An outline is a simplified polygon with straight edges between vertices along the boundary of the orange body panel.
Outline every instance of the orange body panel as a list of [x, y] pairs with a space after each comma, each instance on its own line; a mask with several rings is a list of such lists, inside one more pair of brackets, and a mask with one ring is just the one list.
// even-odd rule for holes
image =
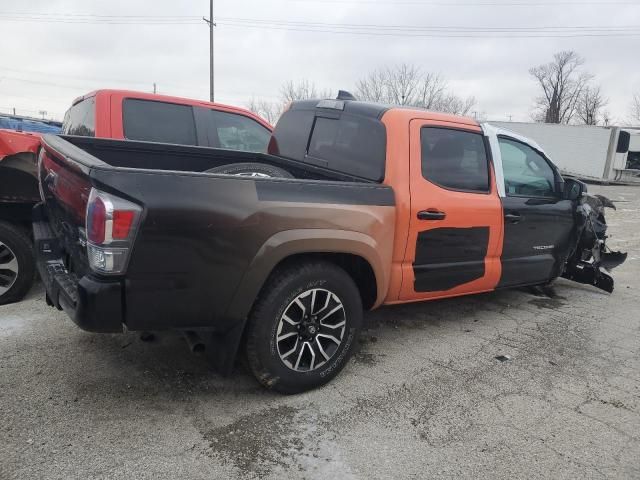
[[[438, 186], [423, 178], [421, 168], [421, 152], [420, 129], [425, 126], [448, 127], [481, 133], [480, 124], [469, 118], [421, 110], [391, 109], [381, 118], [387, 129], [387, 163], [384, 183], [394, 188], [397, 209], [394, 247], [389, 289], [384, 304], [409, 302], [442, 298], [489, 291], [495, 289], [499, 281], [501, 273], [500, 257], [502, 252], [503, 234], [502, 206], [497, 191], [493, 169], [490, 170], [490, 191], [486, 193], [472, 193], [449, 190]], [[413, 263], [416, 257], [417, 233], [434, 228], [448, 227], [455, 228], [477, 227], [489, 227], [489, 243], [485, 260], [485, 271], [483, 277], [447, 290], [432, 292], [415, 292], [414, 287], [414, 274]], [[448, 214], [444, 221], [417, 220], [417, 212], [430, 208], [444, 211]]]

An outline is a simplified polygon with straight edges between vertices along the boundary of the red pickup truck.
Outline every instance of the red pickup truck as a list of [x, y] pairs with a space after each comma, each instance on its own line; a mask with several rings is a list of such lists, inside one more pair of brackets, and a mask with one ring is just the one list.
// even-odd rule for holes
[[[132, 91], [98, 90], [76, 99], [66, 114], [62, 128], [64, 134], [71, 135], [168, 143], [251, 151], [265, 151], [272, 127], [263, 119], [244, 109], [201, 101]], [[0, 134], [0, 305], [19, 300], [26, 294], [32, 284], [35, 268], [32, 254], [31, 229], [31, 209], [40, 199], [36, 176], [36, 159], [41, 146], [40, 135], [2, 130]]]
[[[285, 393], [299, 392], [328, 382], [345, 364], [354, 348], [364, 309], [398, 303], [437, 299], [526, 285], [547, 284], [560, 276], [613, 291], [613, 280], [606, 270], [624, 261], [626, 255], [607, 251], [602, 199], [588, 196], [584, 183], [564, 178], [538, 145], [518, 135], [464, 117], [339, 99], [294, 102], [279, 120], [269, 142], [269, 154], [184, 146], [45, 135], [38, 173], [44, 202], [35, 209], [34, 228], [39, 270], [45, 284], [49, 304], [64, 310], [83, 329], [98, 332], [173, 329], [201, 338], [222, 371], [229, 371], [242, 340], [251, 369], [262, 384]], [[258, 164], [252, 175], [232, 176], [234, 165]], [[258, 174], [258, 169], [273, 170], [274, 174]]]

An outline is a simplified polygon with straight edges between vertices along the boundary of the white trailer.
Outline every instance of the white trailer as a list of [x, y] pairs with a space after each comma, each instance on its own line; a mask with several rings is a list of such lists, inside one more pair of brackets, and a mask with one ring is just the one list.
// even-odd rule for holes
[[535, 123], [507, 122], [488, 122], [496, 126], [509, 130], [535, 140], [560, 169], [563, 173], [587, 180], [610, 182], [640, 182], [640, 170], [631, 168], [636, 165], [628, 165], [628, 155], [630, 142], [633, 138], [632, 149], [637, 141], [640, 150], [640, 131], [613, 126], [609, 127], [596, 126]]

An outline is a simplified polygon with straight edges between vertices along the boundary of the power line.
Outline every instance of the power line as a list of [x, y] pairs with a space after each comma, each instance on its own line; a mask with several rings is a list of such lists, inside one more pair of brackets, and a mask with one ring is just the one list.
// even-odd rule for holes
[[[640, 26], [542, 26], [520, 27], [432, 26], [362, 24], [348, 24], [317, 22], [270, 20], [232, 17], [222, 18], [217, 19], [219, 24], [234, 27], [274, 30], [296, 31], [300, 32], [378, 36], [458, 38], [543, 38], [588, 37], [631, 37], [640, 35]], [[34, 16], [8, 17], [4, 14], [0, 14], [0, 19], [11, 21], [18, 21], [52, 23], [75, 23], [121, 25], [171, 25], [198, 24], [202, 20], [164, 19], [160, 22], [144, 20], [131, 20], [121, 21], [101, 18], [64, 19], [47, 16]]]
[[640, 25], [619, 26], [609, 25], [598, 26], [590, 25], [564, 26], [542, 26], [520, 27], [494, 27], [458, 26], [440, 26], [436, 25], [430, 26], [405, 25], [357, 24], [296, 21], [288, 21], [253, 19], [230, 17], [217, 17], [226, 23], [243, 23], [261, 25], [294, 26], [315, 28], [319, 27], [353, 29], [399, 30], [406, 31], [429, 31], [433, 30], [480, 31], [500, 32], [505, 31], [529, 31], [562, 30], [587, 30], [610, 31], [640, 30]]
[[233, 22], [220, 20], [218, 24], [232, 27], [236, 27], [260, 29], [294, 31], [310, 33], [321, 33], [354, 35], [400, 37], [460, 38], [561, 38], [584, 37], [627, 37], [640, 35], [640, 29], [623, 31], [619, 30], [575, 31], [550, 32], [546, 31], [511, 31], [491, 30], [477, 31], [460, 29], [456, 31], [409, 32], [400, 30], [394, 31], [381, 31], [377, 29], [364, 30], [359, 29], [318, 28], [272, 24], [254, 24], [247, 22]]

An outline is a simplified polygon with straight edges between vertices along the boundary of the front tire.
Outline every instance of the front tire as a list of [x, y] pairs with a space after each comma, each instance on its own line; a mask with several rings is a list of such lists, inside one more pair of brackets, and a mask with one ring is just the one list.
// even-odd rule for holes
[[31, 240], [20, 228], [4, 221], [0, 221], [0, 306], [21, 300], [32, 286], [35, 274], [35, 264]]
[[355, 346], [357, 336], [362, 324], [362, 305], [359, 291], [351, 277], [342, 269], [330, 263], [322, 262], [309, 262], [301, 265], [293, 265], [277, 272], [271, 277], [252, 310], [247, 328], [246, 354], [250, 368], [260, 383], [266, 387], [287, 394], [298, 393], [315, 388], [328, 382], [339, 373], [349, 360]]

